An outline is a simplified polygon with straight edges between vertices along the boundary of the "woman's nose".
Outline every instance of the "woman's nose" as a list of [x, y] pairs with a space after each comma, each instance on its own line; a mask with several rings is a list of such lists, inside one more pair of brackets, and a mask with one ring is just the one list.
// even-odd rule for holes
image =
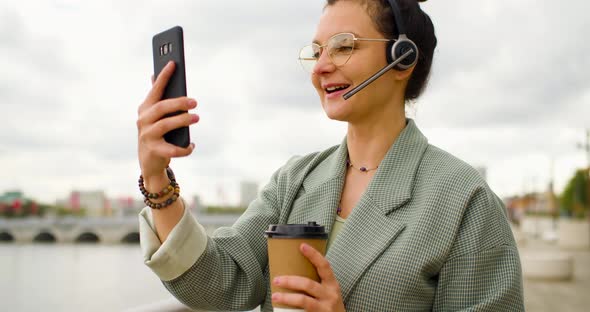
[[336, 67], [329, 56], [327, 51], [325, 50], [327, 49], [322, 49], [320, 56], [317, 62], [313, 68], [313, 73], [317, 75], [318, 74], [320, 74], [334, 71]]

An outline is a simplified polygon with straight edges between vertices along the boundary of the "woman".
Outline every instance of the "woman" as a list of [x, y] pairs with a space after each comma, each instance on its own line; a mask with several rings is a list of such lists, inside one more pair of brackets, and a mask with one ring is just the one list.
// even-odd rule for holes
[[[311, 70], [311, 78], [327, 117], [349, 123], [347, 134], [341, 145], [320, 152], [290, 159], [275, 175], [232, 228], [218, 229], [213, 237], [209, 237], [180, 201], [168, 200], [161, 209], [145, 208], [140, 215], [141, 241], [147, 265], [160, 277], [167, 289], [185, 304], [200, 309], [247, 310], [261, 305], [263, 311], [272, 311], [272, 301], [314, 311], [441, 311], [524, 311], [519, 257], [502, 203], [473, 168], [427, 142], [412, 120], [405, 118], [404, 103], [418, 97], [426, 84], [436, 40], [432, 23], [415, 0], [397, 0], [408, 37], [415, 42], [419, 50], [417, 63], [404, 70], [390, 70], [348, 100], [342, 99], [344, 94], [387, 65], [386, 47], [398, 34], [391, 5], [385, 0], [328, 0], [318, 26], [313, 45], [302, 50], [302, 63]], [[160, 120], [165, 113], [196, 108], [196, 101], [186, 98], [158, 101], [174, 67], [170, 63], [155, 82], [149, 95], [139, 109], [139, 159], [146, 193], [159, 191], [171, 183], [166, 171], [171, 158], [190, 155], [195, 146], [182, 149], [164, 143], [161, 135], [171, 129], [196, 123], [198, 115], [186, 114]], [[305, 244], [300, 250], [317, 267], [321, 283], [288, 275], [269, 281], [266, 244], [263, 233], [271, 223], [304, 223], [311, 220], [323, 224], [330, 233], [329, 247], [325, 257]], [[270, 293], [270, 282], [305, 294]], [[154, 207], [169, 197], [147, 200]]]

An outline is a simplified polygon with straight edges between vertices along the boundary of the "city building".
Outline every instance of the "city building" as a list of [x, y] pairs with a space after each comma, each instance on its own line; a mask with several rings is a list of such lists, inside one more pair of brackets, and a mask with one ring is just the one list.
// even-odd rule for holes
[[240, 184], [240, 206], [245, 207], [246, 207], [257, 197], [258, 193], [258, 185], [256, 182], [248, 181], [242, 181]]
[[20, 191], [8, 191], [1, 195], [0, 196], [0, 203], [3, 204], [8, 205], [12, 205], [17, 202], [25, 200], [22, 192]]
[[146, 205], [143, 201], [130, 196], [123, 196], [113, 199], [109, 199], [110, 205], [112, 212], [113, 216], [121, 217], [132, 216], [137, 216], [141, 210]]
[[24, 194], [20, 191], [17, 190], [13, 191], [8, 191], [1, 195], [0, 196], [0, 214], [5, 213], [21, 213], [25, 205], [27, 205], [31, 211], [25, 212], [34, 214], [37, 213], [37, 205], [32, 201], [24, 197]]
[[206, 208], [203, 204], [200, 197], [201, 196], [195, 195], [193, 198], [192, 202], [189, 207], [190, 207], [191, 212], [197, 215], [201, 215], [205, 213]]
[[105, 195], [104, 191], [72, 191], [69, 198], [66, 206], [74, 211], [84, 209], [86, 216], [95, 217], [103, 217], [112, 215], [112, 210], [108, 201]]
[[533, 215], [556, 216], [558, 215], [558, 208], [557, 197], [554, 193], [551, 184], [546, 192], [537, 192], [514, 196], [504, 199], [505, 204], [508, 212], [509, 218], [514, 222], [519, 223], [524, 216], [528, 214]]

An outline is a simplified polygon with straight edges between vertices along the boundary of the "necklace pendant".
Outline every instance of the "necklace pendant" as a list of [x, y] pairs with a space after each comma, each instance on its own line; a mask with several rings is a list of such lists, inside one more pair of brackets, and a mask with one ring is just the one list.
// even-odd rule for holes
[[368, 170], [364, 167], [361, 167], [359, 170], [362, 172], [366, 172]]

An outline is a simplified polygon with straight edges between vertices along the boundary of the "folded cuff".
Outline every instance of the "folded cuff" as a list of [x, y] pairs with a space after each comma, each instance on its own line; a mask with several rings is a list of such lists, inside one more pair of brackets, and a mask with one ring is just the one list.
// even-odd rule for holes
[[[199, 258], [205, 250], [207, 243], [207, 235], [205, 229], [198, 222], [190, 212], [189, 209], [184, 209], [183, 215], [179, 221], [168, 236], [164, 243], [161, 243], [156, 232], [150, 207], [146, 207], [139, 213], [140, 244], [144, 258], [144, 263], [163, 281], [169, 281], [178, 277], [187, 271]], [[184, 207], [186, 207], [186, 203], [181, 199]]]

